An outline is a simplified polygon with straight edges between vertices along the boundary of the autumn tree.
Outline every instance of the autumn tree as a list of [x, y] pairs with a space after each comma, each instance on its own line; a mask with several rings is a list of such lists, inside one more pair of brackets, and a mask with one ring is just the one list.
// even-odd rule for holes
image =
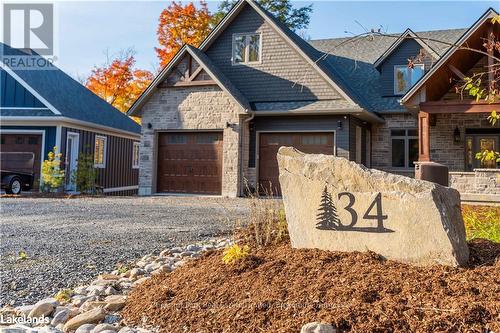
[[205, 2], [201, 1], [198, 9], [192, 2], [186, 5], [182, 5], [182, 3], [173, 1], [172, 4], [162, 11], [159, 18], [157, 33], [158, 40], [160, 47], [155, 48], [158, 57], [160, 61], [161, 66], [165, 66], [173, 57], [180, 48], [185, 44], [199, 46], [209, 33], [212, 27], [212, 17]]
[[[259, 4], [287, 26], [289, 29], [296, 31], [307, 28], [310, 21], [310, 15], [312, 11], [312, 4], [310, 5], [298, 8], [293, 7], [291, 0], [256, 0]], [[214, 16], [214, 21], [219, 22], [222, 18], [239, 0], [223, 0], [219, 6], [218, 11]]]
[[147, 87], [153, 78], [153, 74], [146, 70], [136, 69], [135, 66], [134, 50], [121, 51], [120, 54], [112, 59], [107, 53], [107, 61], [100, 67], [94, 67], [90, 75], [85, 82], [85, 86], [97, 95], [122, 112], [126, 112], [140, 95]]

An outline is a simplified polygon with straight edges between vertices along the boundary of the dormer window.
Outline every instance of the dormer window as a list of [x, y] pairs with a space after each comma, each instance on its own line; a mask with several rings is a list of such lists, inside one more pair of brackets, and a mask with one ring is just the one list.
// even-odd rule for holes
[[261, 35], [258, 33], [246, 33], [242, 34], [233, 34], [232, 53], [232, 64], [253, 63], [259, 63], [261, 60]]
[[394, 66], [394, 95], [402, 95], [408, 91], [424, 74], [424, 64], [415, 64], [413, 68], [410, 68], [406, 65], [402, 65]]

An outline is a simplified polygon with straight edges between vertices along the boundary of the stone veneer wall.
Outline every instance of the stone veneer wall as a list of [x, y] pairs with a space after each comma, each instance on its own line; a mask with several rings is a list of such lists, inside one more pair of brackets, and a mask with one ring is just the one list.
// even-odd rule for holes
[[391, 168], [391, 162], [392, 158], [391, 151], [391, 138], [390, 133], [391, 129], [417, 129], [418, 125], [417, 118], [409, 113], [401, 114], [386, 114], [382, 115], [385, 120], [385, 124], [375, 125], [372, 126], [372, 168], [386, 171], [412, 177], [414, 176], [414, 170], [402, 170]]
[[500, 169], [475, 169], [474, 172], [450, 172], [450, 186], [462, 193], [490, 195], [500, 195]]
[[[436, 114], [436, 126], [430, 126], [430, 157], [431, 161], [448, 166], [451, 172], [458, 171], [460, 172], [465, 170], [465, 145], [464, 141], [465, 133], [465, 128], [491, 128], [491, 124], [489, 124], [486, 114], [477, 113], [475, 114]], [[454, 130], [458, 127], [461, 134], [461, 141], [457, 143], [454, 142]]]
[[[144, 106], [141, 111], [142, 115], [142, 135], [140, 155], [139, 195], [149, 195], [156, 192], [156, 148], [157, 132], [184, 130], [200, 131], [217, 129], [223, 131], [223, 162], [222, 185], [222, 196], [238, 197], [240, 186], [239, 172], [240, 164], [239, 158], [241, 121], [239, 116], [243, 111], [239, 105], [235, 103], [231, 97], [217, 86], [195, 86], [197, 87], [167, 88], [159, 88]], [[227, 122], [235, 125], [226, 129]], [[148, 128], [148, 123], [152, 124], [152, 129]]]

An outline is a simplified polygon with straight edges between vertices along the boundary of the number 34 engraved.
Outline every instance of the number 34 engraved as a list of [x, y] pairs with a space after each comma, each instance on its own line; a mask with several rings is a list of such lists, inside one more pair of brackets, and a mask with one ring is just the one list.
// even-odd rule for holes
[[[377, 220], [377, 229], [384, 229], [383, 222], [389, 217], [383, 214], [382, 209], [382, 198], [381, 193], [378, 193], [373, 202], [372, 202], [363, 216], [363, 219], [373, 220]], [[339, 200], [345, 196], [349, 199], [348, 205], [343, 208], [351, 214], [351, 223], [345, 227], [353, 227], [358, 221], [358, 215], [356, 211], [352, 208], [354, 205], [356, 200], [354, 195], [349, 192], [342, 192], [337, 195]], [[371, 214], [371, 212], [376, 205], [376, 215]]]

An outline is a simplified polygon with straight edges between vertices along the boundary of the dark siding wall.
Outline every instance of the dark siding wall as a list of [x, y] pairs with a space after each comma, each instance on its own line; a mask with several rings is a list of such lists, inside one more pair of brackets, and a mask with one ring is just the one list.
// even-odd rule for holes
[[[383, 62], [379, 69], [381, 74], [380, 76], [382, 93], [383, 96], [394, 96], [394, 66], [399, 65], [408, 65], [408, 59], [417, 56], [422, 48], [420, 44], [414, 40], [408, 39], [400, 44], [398, 48]], [[426, 72], [431, 67], [432, 63], [432, 59], [426, 58], [424, 62]]]
[[[250, 102], [267, 101], [314, 100], [318, 98], [329, 99], [340, 98], [339, 94], [333, 90], [329, 84], [294, 50], [260, 15], [247, 5], [238, 16], [226, 29], [209, 48], [206, 53], [230, 80], [247, 98]], [[236, 33], [248, 33], [251, 32], [262, 32], [262, 64], [247, 64], [232, 65], [231, 59], [232, 55], [232, 36]]]
[[94, 154], [95, 135], [102, 135], [107, 137], [106, 160], [106, 167], [102, 169], [98, 169], [98, 176], [97, 183], [105, 188], [112, 188], [138, 185], [138, 169], [132, 169], [132, 160], [133, 142], [137, 142], [140, 140], [134, 140], [85, 130], [62, 127], [62, 134], [61, 151], [65, 156], [67, 132], [72, 132], [79, 133], [79, 153]]
[[46, 107], [42, 103], [27, 90], [4, 70], [0, 69], [0, 107]]
[[[335, 131], [335, 140], [337, 156], [349, 158], [349, 121], [342, 116], [291, 116], [289, 117], [258, 117], [252, 122], [250, 136], [249, 163], [249, 167], [255, 167], [256, 155], [256, 131], [278, 131], [282, 132], [291, 131]], [[338, 121], [342, 121], [342, 129], [338, 130]]]

